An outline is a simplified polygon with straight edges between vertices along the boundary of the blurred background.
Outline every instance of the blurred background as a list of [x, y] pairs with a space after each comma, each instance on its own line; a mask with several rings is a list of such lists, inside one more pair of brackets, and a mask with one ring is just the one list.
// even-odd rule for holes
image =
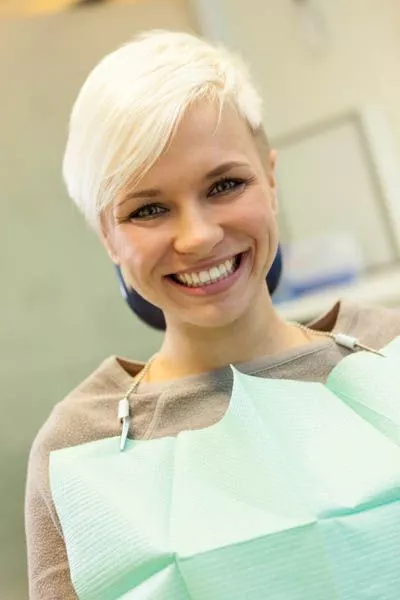
[[27, 457], [33, 438], [53, 407], [110, 353], [145, 360], [158, 347], [161, 335], [140, 323], [123, 303], [109, 259], [66, 195], [61, 178], [61, 165], [69, 114], [77, 92], [91, 68], [104, 55], [143, 29], [162, 28], [191, 31], [225, 43], [248, 60], [265, 101], [265, 127], [279, 154], [280, 227], [284, 253], [284, 276], [274, 299], [285, 316], [305, 322], [326, 309], [338, 296], [400, 308], [400, 76], [400, 3], [396, 0], [138, 0], [134, 1], [0, 0], [0, 208], [1, 212], [0, 379], [1, 424], [0, 599], [22, 600], [28, 597], [26, 572], [23, 509]]

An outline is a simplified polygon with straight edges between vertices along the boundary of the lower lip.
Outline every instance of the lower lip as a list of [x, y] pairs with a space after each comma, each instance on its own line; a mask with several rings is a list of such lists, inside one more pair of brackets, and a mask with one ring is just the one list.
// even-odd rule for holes
[[248, 261], [250, 252], [246, 251], [242, 255], [240, 264], [236, 271], [227, 277], [214, 283], [209, 284], [199, 287], [188, 287], [175, 282], [172, 278], [167, 278], [167, 281], [180, 290], [191, 296], [205, 296], [218, 294], [225, 291], [235, 284], [242, 274]]

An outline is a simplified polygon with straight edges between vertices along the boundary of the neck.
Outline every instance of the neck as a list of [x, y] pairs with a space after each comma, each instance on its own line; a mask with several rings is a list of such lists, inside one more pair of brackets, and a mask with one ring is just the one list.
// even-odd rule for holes
[[266, 294], [260, 299], [259, 306], [233, 323], [221, 328], [181, 327], [168, 327], [162, 346], [148, 374], [147, 381], [164, 381], [211, 371], [232, 364], [246, 362], [258, 357], [278, 354], [290, 348], [306, 344], [310, 341], [310, 334], [282, 320], [274, 308], [269, 296]]

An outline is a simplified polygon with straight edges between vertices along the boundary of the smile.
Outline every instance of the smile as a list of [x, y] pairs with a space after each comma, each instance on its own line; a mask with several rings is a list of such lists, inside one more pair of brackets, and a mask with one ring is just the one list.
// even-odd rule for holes
[[239, 268], [241, 260], [242, 254], [239, 254], [217, 265], [215, 265], [209, 269], [196, 272], [191, 272], [172, 275], [170, 276], [175, 282], [187, 287], [195, 288], [204, 287], [212, 284], [227, 278], [235, 272]]

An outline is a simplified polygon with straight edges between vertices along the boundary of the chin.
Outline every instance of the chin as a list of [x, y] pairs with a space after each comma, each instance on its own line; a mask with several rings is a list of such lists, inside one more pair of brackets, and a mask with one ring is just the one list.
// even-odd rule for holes
[[212, 306], [202, 307], [202, 310], [186, 314], [180, 314], [180, 321], [190, 326], [207, 329], [215, 329], [228, 327], [234, 324], [242, 317], [245, 312], [245, 308], [241, 309], [236, 305], [230, 309], [226, 307], [222, 310], [216, 306]]

